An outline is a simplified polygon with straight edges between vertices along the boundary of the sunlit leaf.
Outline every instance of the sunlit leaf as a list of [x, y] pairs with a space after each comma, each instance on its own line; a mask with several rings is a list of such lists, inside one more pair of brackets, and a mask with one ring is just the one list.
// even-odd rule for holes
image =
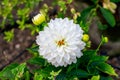
[[30, 80], [30, 72], [28, 71], [26, 71], [24, 77], [25, 75], [25, 80]]
[[34, 78], [34, 80], [43, 80], [43, 76], [41, 74], [35, 73]]
[[13, 29], [10, 31], [5, 31], [4, 34], [5, 34], [4, 39], [8, 42], [10, 42], [14, 37], [14, 30]]
[[105, 56], [101, 56], [95, 55], [97, 56], [93, 56], [90, 61], [91, 62], [95, 61], [98, 62], [103, 62], [107, 61], [109, 57]]
[[101, 71], [110, 75], [117, 76], [117, 74], [116, 74], [114, 69], [108, 64], [103, 62], [102, 62], [98, 64], [96, 68]]
[[21, 64], [15, 68], [13, 70], [12, 68], [12, 73], [16, 76], [14, 77], [21, 78], [22, 78], [26, 67], [26, 63], [23, 63]]
[[17, 67], [19, 65], [15, 63], [14, 63], [12, 64], [11, 64], [6, 67], [1, 71], [0, 72], [0, 78], [3, 78], [14, 79], [14, 74], [10, 71], [13, 69]]
[[100, 75], [96, 75], [98, 76], [94, 76], [89, 80], [100, 80]]
[[68, 4], [72, 3], [73, 0], [67, 0], [67, 2]]

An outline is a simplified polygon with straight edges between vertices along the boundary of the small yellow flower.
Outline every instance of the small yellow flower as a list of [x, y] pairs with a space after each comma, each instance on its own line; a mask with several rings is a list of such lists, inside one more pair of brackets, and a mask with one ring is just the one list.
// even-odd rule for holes
[[71, 13], [74, 14], [76, 13], [76, 10], [73, 8], [71, 8]]
[[38, 14], [34, 17], [33, 17], [32, 21], [35, 25], [39, 25], [43, 22], [45, 21], [45, 17], [44, 14], [41, 13], [40, 15], [40, 13]]
[[89, 35], [88, 34], [84, 34], [82, 39], [84, 42], [88, 42], [89, 40]]
[[115, 3], [111, 2], [109, 1], [111, 0], [103, 0], [103, 8], [105, 8], [109, 10], [113, 13], [115, 13], [115, 8], [116, 10], [117, 6]]
[[76, 20], [77, 18], [78, 16], [79, 18], [80, 14], [81, 13], [77, 12], [75, 14], [74, 12], [73, 19]]

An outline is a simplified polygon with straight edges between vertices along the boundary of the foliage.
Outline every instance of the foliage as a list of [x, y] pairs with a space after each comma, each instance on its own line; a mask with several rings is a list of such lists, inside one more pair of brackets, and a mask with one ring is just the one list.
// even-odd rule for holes
[[115, 21], [114, 16], [110, 13], [111, 12], [103, 8], [100, 8], [101, 12], [106, 20], [110, 25], [110, 26], [114, 27], [115, 25]]
[[13, 39], [14, 35], [14, 34], [13, 30], [9, 31], [5, 31], [4, 33], [5, 35], [4, 39], [9, 42], [10, 41]]
[[[3, 69], [0, 73], [0, 77], [1, 79], [6, 78], [4, 79], [8, 78], [7, 79], [9, 78], [10, 80], [15, 79], [26, 79], [26, 76], [29, 78], [27, 79], [34, 78], [34, 80], [41, 80], [45, 79], [46, 80], [46, 79], [55, 80], [53, 79], [60, 80], [73, 80], [74, 78], [83, 79], [98, 80], [102, 80], [102, 77], [107, 80], [108, 77], [105, 76], [108, 75], [106, 76], [114, 75], [112, 76], [117, 76], [117, 75], [112, 67], [108, 64], [106, 62], [108, 58], [107, 56], [101, 56], [96, 54], [94, 50], [86, 50], [88, 51], [84, 51], [84, 55], [80, 58], [79, 58], [77, 63], [66, 67], [57, 67], [57, 68], [48, 63], [47, 62], [47, 61], [43, 59], [44, 58], [37, 56], [39, 57], [34, 57], [27, 61], [27, 63], [34, 65], [37, 65], [41, 68], [36, 69], [31, 72], [30, 73], [31, 69], [30, 71], [29, 69], [25, 63], [19, 64], [21, 65], [17, 64], [12, 64]], [[103, 74], [107, 74], [105, 75]]]
[[[86, 44], [86, 48], [83, 51], [84, 54], [83, 55], [81, 58], [77, 58], [77, 62], [70, 65], [66, 67], [55, 67], [49, 63], [41, 56], [40, 57], [38, 51], [39, 47], [36, 45], [31, 46], [33, 47], [26, 49], [34, 56], [25, 62], [20, 64], [14, 63], [7, 66], [1, 71], [0, 72], [0, 79], [3, 80], [32, 80], [30, 79], [37, 80], [87, 80], [112, 80], [112, 77], [110, 76], [116, 76], [117, 78], [117, 75], [111, 65], [109, 65], [106, 61], [108, 60], [108, 56], [102, 56], [97, 54], [101, 45], [105, 44], [108, 41], [105, 41], [106, 37], [102, 36], [101, 41], [97, 49], [95, 50], [88, 49], [88, 47]], [[13, 9], [15, 9], [16, 6], [19, 6], [23, 4], [26, 4], [24, 8], [19, 8], [17, 11], [18, 20], [16, 20], [16, 22], [19, 26], [20, 29], [23, 30], [26, 28], [25, 26], [30, 29], [31, 29], [31, 33], [33, 34], [37, 32], [42, 31], [47, 24], [51, 17], [48, 13], [52, 8], [53, 10], [56, 5], [59, 7], [56, 14], [52, 16], [61, 18], [68, 17], [67, 15], [67, 11], [70, 10], [71, 10], [69, 18], [72, 19], [70, 18], [77, 17], [75, 18], [74, 19], [75, 23], [79, 24], [84, 31], [84, 34], [87, 34], [89, 30], [89, 27], [94, 18], [97, 18], [96, 23], [97, 21], [99, 29], [103, 29], [101, 30], [107, 29], [108, 26], [113, 27], [116, 25], [115, 19], [113, 14], [108, 10], [102, 7], [101, 3], [100, 5], [100, 0], [90, 0], [94, 3], [85, 9], [84, 8], [82, 12], [77, 12], [74, 8], [70, 9], [68, 7], [72, 4], [73, 0], [54, 0], [52, 7], [47, 6], [49, 5], [44, 4], [43, 8], [40, 11], [45, 14], [47, 20], [39, 25], [33, 27], [31, 24], [26, 24], [26, 21], [29, 20], [29, 14], [33, 8], [39, 1], [40, 0], [32, 0], [34, 1], [28, 0], [23, 0], [19, 2], [17, 1], [19, 0], [8, 1], [10, 0], [3, 0], [2, 3], [3, 7], [0, 7], [0, 8], [4, 8], [3, 11], [0, 11], [0, 15], [1, 14], [3, 18], [1, 26], [1, 28], [5, 28], [6, 20], [8, 19], [13, 21], [13, 16], [11, 13]], [[11, 31], [5, 31], [5, 38], [8, 42], [9, 41], [13, 38], [13, 30]], [[107, 23], [105, 24], [103, 24], [99, 16], [100, 15], [105, 19]], [[29, 64], [33, 66], [37, 66], [38, 67], [34, 69], [28, 68], [30, 67]], [[90, 48], [90, 42], [88, 38], [86, 41]], [[110, 0], [114, 2], [119, 2], [119, 0]], [[101, 14], [96, 13], [99, 11]], [[14, 23], [10, 23], [10, 24], [14, 24], [15, 22]], [[80, 15], [77, 14], [80, 13]]]
[[[11, 41], [13, 37], [10, 38], [9, 35], [6, 35], [6, 32], [9, 32], [10, 35], [12, 35], [14, 34], [10, 31], [6, 31], [6, 28], [7, 30], [12, 29], [15, 27], [17, 27], [22, 30], [24, 30], [26, 28], [30, 28], [32, 24], [27, 25], [29, 24], [25, 23], [29, 20], [30, 20], [30, 16], [29, 16], [31, 12], [32, 9], [38, 5], [38, 3], [42, 0], [31, 0], [33, 1], [29, 0], [19, 0], [21, 1], [17, 0], [2, 0], [0, 4], [0, 18], [2, 18], [2, 21], [0, 23], [0, 28], [3, 32], [4, 30], [5, 36], [5, 41], [6, 39], [9, 43], [10, 39]], [[7, 29], [8, 27], [9, 29]], [[15, 14], [16, 13], [18, 14]], [[14, 25], [16, 26], [13, 26]]]

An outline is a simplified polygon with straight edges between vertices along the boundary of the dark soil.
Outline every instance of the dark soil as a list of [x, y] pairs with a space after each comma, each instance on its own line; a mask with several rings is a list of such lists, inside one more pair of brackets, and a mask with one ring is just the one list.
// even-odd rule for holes
[[5, 66], [13, 62], [23, 62], [29, 58], [30, 58], [31, 55], [30, 54], [26, 49], [28, 47], [32, 44], [35, 39], [35, 38], [33, 35], [32, 37], [29, 30], [24, 30], [22, 31], [18, 29], [15, 29], [15, 34], [14, 32], [15, 36], [14, 39], [12, 41], [8, 43], [3, 39], [3, 34], [0, 35], [0, 58], [1, 56], [0, 61], [0, 69], [1, 69]]

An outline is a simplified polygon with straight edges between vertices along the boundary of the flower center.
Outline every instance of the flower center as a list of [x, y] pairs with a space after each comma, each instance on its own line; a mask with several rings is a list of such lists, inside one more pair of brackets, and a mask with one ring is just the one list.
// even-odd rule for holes
[[57, 44], [59, 47], [63, 45], [65, 45], [65, 40], [63, 39], [59, 41], [58, 40]]

